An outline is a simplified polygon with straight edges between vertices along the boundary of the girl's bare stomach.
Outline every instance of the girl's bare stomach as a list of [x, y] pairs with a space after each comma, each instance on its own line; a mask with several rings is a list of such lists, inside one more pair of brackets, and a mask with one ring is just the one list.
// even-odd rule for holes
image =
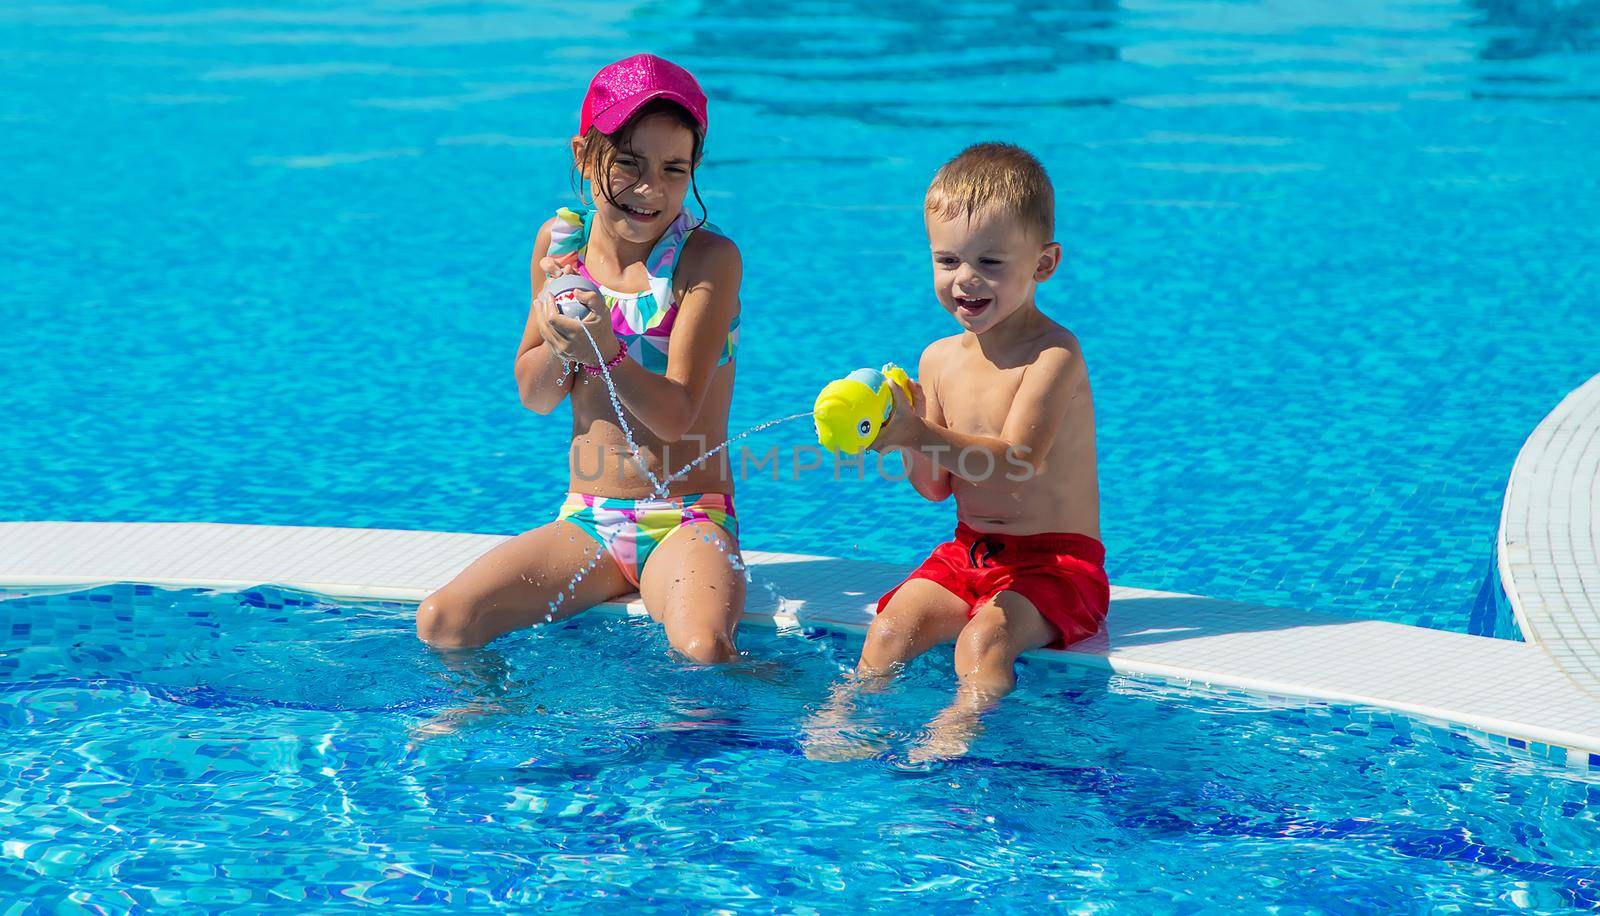
[[679, 442], [664, 444], [630, 420], [638, 450], [637, 459], [614, 421], [586, 424], [576, 423], [569, 458], [569, 491], [610, 498], [640, 499], [656, 496], [657, 483], [665, 483], [668, 496], [714, 492], [732, 494], [733, 490], [725, 453], [720, 452], [669, 482], [668, 478], [682, 470], [725, 439], [725, 435], [704, 434], [705, 446], [701, 445], [701, 433], [692, 433]]
[[[665, 483], [667, 496], [703, 493], [733, 494], [734, 487], [725, 450], [687, 470], [696, 459], [725, 442], [734, 374], [732, 363], [719, 368], [700, 405], [698, 419], [681, 439], [666, 444], [629, 411], [624, 415], [637, 449], [637, 458], [624, 433], [606, 387], [597, 379], [581, 379], [569, 397], [573, 413], [572, 445], [569, 455], [569, 491], [607, 498], [643, 499], [655, 496], [658, 482]], [[683, 477], [667, 481], [681, 470]]]

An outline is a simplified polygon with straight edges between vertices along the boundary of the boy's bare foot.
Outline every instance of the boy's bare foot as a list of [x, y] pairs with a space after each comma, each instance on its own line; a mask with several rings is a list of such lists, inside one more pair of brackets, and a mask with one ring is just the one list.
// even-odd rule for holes
[[888, 750], [887, 742], [860, 737], [841, 735], [825, 737], [809, 735], [803, 745], [805, 756], [810, 760], [820, 762], [845, 762], [870, 759], [880, 756]]
[[506, 707], [497, 703], [475, 703], [468, 706], [445, 710], [409, 728], [408, 750], [414, 750], [425, 741], [454, 734], [467, 723], [484, 716], [506, 712]]
[[955, 759], [964, 756], [969, 750], [972, 743], [981, 732], [981, 724], [975, 717], [970, 723], [933, 724], [910, 750], [907, 756], [909, 762], [918, 764]]
[[886, 742], [868, 736], [853, 728], [847, 711], [827, 707], [807, 721], [801, 741], [802, 750], [807, 758], [815, 761], [838, 762], [867, 759], [880, 755], [887, 750]]
[[929, 723], [922, 736], [908, 753], [908, 760], [913, 763], [923, 763], [957, 758], [966, 754], [972, 744], [983, 732], [982, 715], [997, 704], [998, 697], [989, 692], [964, 686], [958, 689], [956, 700]]
[[723, 671], [730, 675], [749, 678], [773, 686], [784, 686], [792, 682], [794, 675], [794, 666], [787, 662], [770, 659], [752, 659], [744, 655], [739, 655], [723, 667]]
[[853, 722], [855, 696], [863, 689], [880, 689], [887, 679], [881, 677], [850, 674], [836, 684], [827, 702], [804, 724], [801, 745], [807, 759], [836, 762], [865, 759], [884, 753], [887, 749], [887, 743], [863, 735]]

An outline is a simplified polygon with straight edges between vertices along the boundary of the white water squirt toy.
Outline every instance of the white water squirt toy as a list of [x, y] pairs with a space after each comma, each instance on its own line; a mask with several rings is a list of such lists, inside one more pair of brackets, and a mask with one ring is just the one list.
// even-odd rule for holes
[[599, 294], [599, 287], [590, 280], [579, 274], [567, 274], [550, 280], [545, 286], [544, 293], [550, 295], [561, 313], [567, 317], [581, 320], [589, 313], [589, 309], [578, 300], [577, 294], [581, 292], [591, 292]]

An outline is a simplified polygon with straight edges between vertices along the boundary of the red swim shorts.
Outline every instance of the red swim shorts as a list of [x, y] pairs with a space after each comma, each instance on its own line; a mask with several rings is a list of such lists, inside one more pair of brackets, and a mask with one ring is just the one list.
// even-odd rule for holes
[[[1058, 632], [1060, 638], [1050, 646], [1059, 649], [1097, 633], [1103, 623], [1109, 606], [1109, 583], [1104, 568], [1105, 548], [1099, 540], [1076, 532], [1015, 535], [979, 532], [959, 523], [953, 541], [940, 545], [905, 581], [922, 578], [936, 583], [967, 603], [969, 620], [978, 608], [1004, 590], [1015, 592], [1025, 597]], [[878, 600], [877, 613], [881, 613], [904, 582]]]

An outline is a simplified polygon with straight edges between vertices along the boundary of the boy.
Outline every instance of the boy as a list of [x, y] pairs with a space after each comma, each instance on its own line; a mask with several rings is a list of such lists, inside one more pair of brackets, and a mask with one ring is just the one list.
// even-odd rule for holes
[[[1035, 304], [1035, 287], [1055, 272], [1062, 254], [1053, 237], [1053, 190], [1037, 159], [1014, 145], [985, 143], [970, 147], [940, 169], [925, 195], [935, 294], [963, 331], [930, 344], [923, 353], [911, 399], [894, 386], [895, 408], [872, 448], [900, 452], [915, 490], [934, 502], [955, 495], [959, 522], [953, 541], [942, 545], [902, 583], [881, 598], [856, 670], [856, 683], [890, 678], [900, 666], [936, 645], [955, 641], [956, 701], [935, 719], [911, 756], [922, 760], [962, 755], [978, 732], [980, 715], [1015, 686], [1014, 662], [1023, 651], [1045, 646], [1062, 647], [1097, 633], [1108, 610], [1109, 590], [1099, 529], [1093, 405], [1086, 368], [1075, 336], [1042, 313]], [[846, 683], [814, 724], [808, 750], [835, 757], [816, 727], [837, 736], [855, 686]]]

